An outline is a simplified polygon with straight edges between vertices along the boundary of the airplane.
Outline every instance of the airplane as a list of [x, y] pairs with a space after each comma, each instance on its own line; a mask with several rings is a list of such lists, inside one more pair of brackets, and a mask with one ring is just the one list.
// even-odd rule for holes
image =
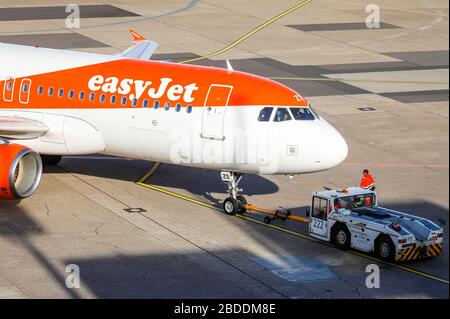
[[145, 38], [132, 29], [133, 45], [121, 54], [106, 55], [0, 43], [0, 200], [19, 200], [32, 196], [40, 182], [44, 165], [59, 163], [62, 156], [100, 153], [115, 156], [209, 169], [219, 170], [223, 181], [228, 184], [229, 196], [223, 203], [225, 212], [230, 215], [245, 211], [246, 200], [238, 186], [243, 174], [284, 175], [306, 174], [329, 169], [342, 163], [348, 155], [348, 146], [341, 134], [312, 108], [311, 104], [302, 95], [288, 87], [266, 78], [234, 70], [228, 60], [226, 68], [219, 68], [151, 60], [158, 44]]

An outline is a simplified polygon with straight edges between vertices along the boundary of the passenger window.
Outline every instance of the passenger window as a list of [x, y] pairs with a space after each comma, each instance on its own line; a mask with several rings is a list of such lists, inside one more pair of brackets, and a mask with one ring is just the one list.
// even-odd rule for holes
[[153, 106], [154, 109], [158, 109], [159, 107], [159, 103], [160, 105], [159, 101], [155, 101], [153, 105]]
[[53, 96], [54, 89], [53, 88], [49, 88], [48, 90], [48, 94], [49, 96]]
[[313, 202], [313, 206], [312, 217], [324, 220], [327, 220], [327, 215], [331, 210], [331, 209], [328, 204], [328, 200], [317, 197], [314, 197]]
[[28, 84], [24, 84], [22, 87], [22, 91], [23, 93], [27, 93], [28, 91]]
[[269, 121], [273, 111], [273, 108], [271, 107], [266, 107], [262, 109], [259, 115], [258, 120], [259, 121], [265, 122]]
[[148, 108], [149, 102], [146, 98], [143, 102], [142, 106], [145, 108]]
[[70, 91], [69, 92], [68, 97], [71, 99], [73, 99], [74, 95], [74, 91], [72, 90]]
[[181, 110], [181, 104], [179, 103], [177, 104], [176, 105], [176, 112], [180, 112]]
[[79, 94], [79, 100], [84, 100], [85, 96], [84, 90], [83, 92], [82, 90]]
[[291, 111], [293, 116], [295, 119], [296, 120], [315, 120], [315, 118], [312, 112], [307, 108], [290, 108], [290, 112]]
[[132, 100], [132, 106], [135, 107], [136, 107], [138, 103], [138, 98], [137, 100], [136, 98]]
[[117, 98], [114, 94], [112, 97], [111, 95], [110, 102], [111, 104], [115, 104], [117, 99]]
[[44, 90], [43, 86], [40, 86], [38, 89], [38, 94], [41, 95], [43, 94]]
[[122, 97], [121, 102], [122, 105], [126, 105], [127, 101], [127, 97], [123, 96], [125, 97]]
[[11, 91], [12, 89], [12, 83], [10, 82], [8, 82], [7, 87], [7, 91]]
[[106, 95], [105, 94], [101, 94], [100, 98], [100, 102], [103, 103], [106, 101]]
[[278, 108], [276, 111], [274, 121], [276, 122], [280, 122], [292, 120], [291, 116], [287, 108]]
[[191, 113], [193, 108], [192, 105], [188, 105], [187, 109], [187, 113]]
[[63, 97], [64, 93], [64, 89], [59, 89], [58, 94], [59, 97]]
[[165, 110], [169, 110], [171, 106], [170, 102], [166, 102], [165, 106]]
[[94, 102], [95, 98], [95, 93], [91, 93], [89, 97], [89, 100], [92, 102]]

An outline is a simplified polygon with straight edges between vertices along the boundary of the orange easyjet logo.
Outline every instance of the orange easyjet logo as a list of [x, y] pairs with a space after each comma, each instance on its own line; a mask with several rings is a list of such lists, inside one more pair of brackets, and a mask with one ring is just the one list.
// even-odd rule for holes
[[152, 81], [136, 80], [129, 78], [120, 79], [116, 77], [105, 77], [101, 75], [93, 75], [88, 82], [88, 88], [93, 92], [101, 90], [104, 93], [127, 95], [129, 96], [130, 100], [139, 99], [145, 94], [154, 99], [159, 99], [165, 96], [171, 101], [176, 102], [181, 100], [187, 103], [192, 103], [195, 99], [192, 94], [200, 88], [194, 83], [185, 86], [178, 84], [173, 84], [173, 79], [165, 77], [160, 79], [156, 86]]

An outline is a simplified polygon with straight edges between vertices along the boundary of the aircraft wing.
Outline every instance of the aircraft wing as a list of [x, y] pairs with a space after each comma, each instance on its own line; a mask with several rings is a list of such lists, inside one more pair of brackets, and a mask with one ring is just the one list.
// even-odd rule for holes
[[11, 139], [33, 139], [38, 138], [42, 136], [47, 133], [49, 129], [46, 125], [41, 122], [34, 120], [15, 117], [5, 116], [0, 116], [0, 137]]
[[129, 31], [133, 37], [134, 41], [133, 46], [132, 46], [120, 54], [119, 56], [130, 58], [148, 60], [150, 59], [158, 47], [160, 45], [156, 42], [147, 40], [137, 32], [133, 30], [129, 30]]

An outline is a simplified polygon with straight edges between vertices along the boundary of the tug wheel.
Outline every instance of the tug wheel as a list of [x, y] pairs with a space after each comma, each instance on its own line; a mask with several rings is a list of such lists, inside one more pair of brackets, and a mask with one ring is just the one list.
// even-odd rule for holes
[[270, 224], [272, 222], [272, 218], [271, 218], [267, 216], [267, 217], [264, 218], [264, 221], [266, 224]]
[[351, 239], [351, 235], [348, 229], [345, 225], [339, 224], [335, 224], [337, 225], [333, 228], [332, 235], [332, 241], [335, 246], [341, 249], [345, 250], [350, 248]]
[[375, 252], [378, 258], [379, 258], [385, 261], [389, 261], [391, 262], [395, 260], [395, 247], [392, 241], [389, 237], [385, 236], [381, 236], [376, 242]]

